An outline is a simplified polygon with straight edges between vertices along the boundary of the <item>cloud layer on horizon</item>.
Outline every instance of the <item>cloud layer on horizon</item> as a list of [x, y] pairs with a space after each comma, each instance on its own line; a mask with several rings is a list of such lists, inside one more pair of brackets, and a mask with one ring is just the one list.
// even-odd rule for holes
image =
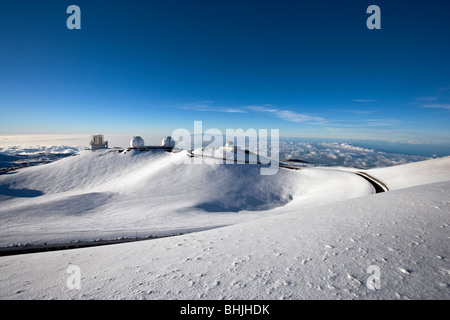
[[280, 159], [296, 159], [310, 162], [317, 165], [350, 167], [366, 169], [391, 166], [426, 160], [431, 158], [421, 156], [390, 153], [374, 150], [376, 149], [366, 148], [346, 143], [334, 142], [304, 142], [280, 141]]
[[[431, 158], [423, 156], [391, 153], [384, 152], [347, 143], [337, 142], [305, 142], [291, 141], [287, 139], [282, 139], [279, 143], [279, 159], [283, 161], [291, 159], [303, 160], [315, 165], [328, 166], [339, 166], [366, 169], [391, 166], [426, 160]], [[86, 148], [84, 147], [62, 146], [11, 146], [7, 147], [0, 147], [0, 154], [9, 155], [22, 155], [33, 157], [43, 155], [68, 154], [74, 154]], [[250, 150], [255, 152], [258, 150]], [[270, 149], [270, 142], [268, 146]]]

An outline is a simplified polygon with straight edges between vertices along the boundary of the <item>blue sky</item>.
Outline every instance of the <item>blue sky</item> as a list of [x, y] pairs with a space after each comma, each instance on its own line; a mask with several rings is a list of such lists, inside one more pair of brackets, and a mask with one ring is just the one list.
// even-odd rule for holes
[[[69, 134], [92, 133], [118, 134], [169, 133], [178, 128], [192, 129], [194, 120], [203, 120], [203, 128], [279, 129], [282, 136], [328, 138], [389, 140], [434, 143], [448, 142], [450, 134], [450, 18], [450, 3], [444, 0], [426, 1], [367, 1], [363, 0], [317, 1], [261, 1], [251, 0], [169, 1], [35, 1], [8, 0], [0, 2], [0, 135], [29, 134]], [[375, 4], [381, 8], [381, 30], [370, 30], [366, 28], [367, 6]], [[81, 30], [67, 30], [67, 6], [75, 4], [81, 8]]]

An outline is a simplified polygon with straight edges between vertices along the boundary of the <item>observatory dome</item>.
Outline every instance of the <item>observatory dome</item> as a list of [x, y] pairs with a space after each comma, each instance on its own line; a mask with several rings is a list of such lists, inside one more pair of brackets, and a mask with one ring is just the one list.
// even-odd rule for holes
[[165, 147], [174, 147], [175, 145], [175, 141], [170, 137], [172, 136], [169, 136], [165, 137], [162, 141], [162, 146]]
[[131, 140], [130, 142], [130, 146], [134, 148], [140, 147], [144, 147], [144, 140], [139, 136], [134, 136]]

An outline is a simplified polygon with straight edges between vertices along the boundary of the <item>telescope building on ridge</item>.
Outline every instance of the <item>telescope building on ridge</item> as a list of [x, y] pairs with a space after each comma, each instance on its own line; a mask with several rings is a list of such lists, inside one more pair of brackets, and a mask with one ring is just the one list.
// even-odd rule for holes
[[97, 134], [91, 136], [90, 146], [91, 150], [103, 149], [107, 149], [108, 147], [108, 141], [105, 141], [104, 137], [105, 136], [101, 134]]

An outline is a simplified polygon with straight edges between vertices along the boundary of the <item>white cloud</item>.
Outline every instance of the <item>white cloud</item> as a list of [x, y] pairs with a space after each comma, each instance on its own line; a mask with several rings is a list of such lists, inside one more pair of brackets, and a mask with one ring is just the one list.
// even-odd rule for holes
[[334, 153], [330, 153], [326, 156], [329, 158], [335, 160], [339, 158], [334, 154]]
[[222, 108], [219, 112], [236, 113], [247, 113], [247, 111], [239, 109], [233, 108]]
[[83, 147], [66, 146], [62, 145], [58, 146], [43, 146], [37, 145], [31, 146], [27, 146], [21, 145], [23, 146], [8, 146], [0, 147], [0, 153], [11, 155], [32, 155], [55, 154], [73, 154], [83, 149]]
[[321, 122], [325, 122], [324, 118], [296, 112], [289, 110], [275, 108], [269, 105], [264, 106], [246, 106], [246, 108], [255, 112], [264, 113], [274, 116], [287, 121], [299, 123], [308, 122], [314, 122], [318, 123]]
[[428, 159], [428, 157], [381, 152], [374, 149], [366, 148], [345, 143], [335, 142], [298, 142], [282, 140], [279, 147], [280, 153], [280, 159], [294, 159], [306, 161], [317, 165], [334, 166], [340, 166], [360, 168], [366, 168], [385, 167], [419, 161]]
[[428, 102], [435, 101], [438, 99], [435, 97], [430, 96], [426, 97], [422, 97], [416, 98], [413, 100], [420, 101], [424, 101]]
[[364, 103], [368, 103], [377, 102], [377, 100], [371, 99], [354, 99], [351, 101], [355, 102]]
[[190, 103], [182, 105], [182, 109], [189, 110], [205, 112], [214, 112], [233, 113], [249, 113], [245, 110], [241, 110], [243, 109], [224, 107], [217, 106], [213, 105], [214, 101], [202, 101], [198, 102]]
[[450, 104], [433, 104], [429, 105], [423, 105], [424, 108], [430, 108], [439, 109], [443, 109], [450, 110]]
[[366, 123], [363, 125], [371, 127], [388, 126], [392, 126], [397, 124], [401, 121], [394, 119], [368, 119], [363, 121]]
[[358, 114], [363, 115], [367, 115], [372, 114], [376, 112], [375, 110], [363, 110], [359, 109], [361, 110], [354, 109], [356, 110], [347, 109], [345, 110], [340, 110], [343, 112]]
[[374, 118], [375, 119], [369, 119], [347, 120], [339, 120], [329, 121], [328, 124], [330, 125], [329, 130], [335, 130], [343, 128], [354, 129], [358, 128], [379, 127], [392, 126], [396, 125], [402, 121], [395, 119], [381, 119], [383, 118], [378, 119]]

